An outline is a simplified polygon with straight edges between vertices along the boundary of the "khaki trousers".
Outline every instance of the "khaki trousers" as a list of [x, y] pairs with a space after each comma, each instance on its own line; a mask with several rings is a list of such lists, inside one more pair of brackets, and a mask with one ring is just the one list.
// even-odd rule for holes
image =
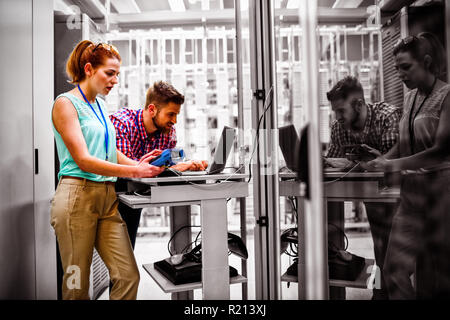
[[113, 284], [110, 294], [110, 300], [125, 299], [129, 300], [136, 299], [139, 281], [139, 273], [125, 224], [117, 209], [118, 203], [113, 182], [94, 182], [86, 179], [67, 177], [61, 177], [51, 207], [51, 224], [55, 231], [60, 251], [64, 273], [62, 288], [62, 295], [64, 300], [73, 299], [89, 299], [89, 279], [94, 245], [109, 271], [110, 278]]

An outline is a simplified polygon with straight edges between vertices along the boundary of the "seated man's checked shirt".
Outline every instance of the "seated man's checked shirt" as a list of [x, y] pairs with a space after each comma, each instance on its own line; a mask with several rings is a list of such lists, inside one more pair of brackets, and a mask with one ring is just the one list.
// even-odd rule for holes
[[176, 137], [176, 132], [174, 127], [171, 128], [170, 132], [166, 134], [158, 131], [150, 137], [148, 136], [144, 126], [142, 109], [135, 110], [123, 108], [109, 116], [116, 130], [117, 148], [127, 157], [134, 160], [139, 161], [142, 156], [156, 149], [162, 150], [175, 147], [177, 142]]
[[399, 135], [399, 123], [402, 113], [401, 109], [383, 102], [372, 104], [367, 104], [367, 116], [364, 128], [362, 132], [356, 132], [352, 130], [346, 130], [338, 121], [334, 121], [332, 125], [330, 146], [327, 155], [328, 158], [341, 158], [345, 157], [344, 151], [341, 146], [353, 144], [365, 144], [380, 151], [383, 154], [387, 153], [396, 143]]

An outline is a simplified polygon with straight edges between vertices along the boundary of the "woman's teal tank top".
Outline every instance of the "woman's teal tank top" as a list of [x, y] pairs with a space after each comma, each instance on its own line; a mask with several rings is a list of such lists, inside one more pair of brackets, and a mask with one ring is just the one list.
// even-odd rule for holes
[[[66, 97], [71, 101], [77, 112], [82, 132], [90, 155], [102, 160], [106, 160], [105, 133], [105, 128], [93, 112], [87, 103], [79, 98], [70, 93], [66, 92], [58, 96], [55, 101], [62, 96]], [[71, 176], [85, 178], [96, 182], [110, 181], [114, 182], [118, 179], [115, 177], [103, 176], [81, 170], [72, 157], [65, 144], [61, 136], [56, 130], [52, 120], [52, 125], [56, 143], [60, 167], [58, 179], [62, 176]], [[109, 118], [105, 108], [105, 103], [101, 98], [97, 98], [105, 118], [107, 124], [109, 137], [108, 150], [108, 162], [117, 163], [116, 138], [116, 132], [114, 127]], [[94, 109], [101, 118], [97, 103], [91, 104]]]

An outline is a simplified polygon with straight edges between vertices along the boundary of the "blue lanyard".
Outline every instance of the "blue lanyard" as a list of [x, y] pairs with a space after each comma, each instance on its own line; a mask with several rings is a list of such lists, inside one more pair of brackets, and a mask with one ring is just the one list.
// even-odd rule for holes
[[109, 136], [107, 124], [103, 113], [101, 109], [97, 99], [96, 100], [97, 105], [103, 120], [103, 122], [100, 118], [84, 94], [79, 85], [77, 87], [85, 100], [102, 125], [103, 126], [105, 127], [105, 142], [106, 156], [106, 160], [108, 160], [108, 148]]

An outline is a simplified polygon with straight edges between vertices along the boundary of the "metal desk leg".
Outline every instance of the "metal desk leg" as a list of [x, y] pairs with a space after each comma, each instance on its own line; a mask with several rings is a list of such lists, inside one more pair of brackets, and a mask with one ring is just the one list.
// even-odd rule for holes
[[[191, 206], [175, 206], [170, 208], [170, 233], [171, 237], [181, 226], [191, 225]], [[184, 249], [186, 245], [192, 241], [191, 228], [186, 228], [177, 233], [176, 237], [172, 240], [171, 245], [171, 251], [173, 252], [180, 253]], [[194, 300], [193, 290], [181, 292], [172, 293], [172, 300]]]
[[226, 300], [230, 299], [229, 276], [228, 256], [227, 233], [227, 208], [225, 199], [214, 199], [212, 200], [201, 200], [201, 207], [202, 244], [202, 274], [203, 300], [210, 300], [217, 299]]
[[[345, 217], [344, 212], [344, 202], [340, 202], [327, 202], [327, 208], [328, 220], [329, 224], [333, 224], [338, 227], [344, 232], [344, 221]], [[332, 226], [328, 226], [328, 241], [335, 244], [338, 248], [344, 248], [344, 238], [339, 230]], [[331, 287], [330, 285], [329, 289], [330, 295], [329, 294], [330, 300], [345, 300], [346, 296], [345, 288], [337, 287]]]
[[305, 230], [304, 211], [305, 213], [304, 198], [302, 197], [297, 197], [297, 213], [298, 221], [297, 219], [298, 232], [297, 230], [298, 238], [298, 298], [300, 300], [306, 300], [305, 271]]
[[[246, 235], [247, 231], [246, 224], [246, 198], [239, 198], [240, 206], [240, 221], [241, 235], [240, 235], [242, 239], [244, 244], [247, 246]], [[242, 283], [242, 300], [248, 300], [248, 284], [249, 283], [246, 282]], [[242, 276], [247, 277], [247, 260], [242, 259], [241, 264], [242, 272]]]

